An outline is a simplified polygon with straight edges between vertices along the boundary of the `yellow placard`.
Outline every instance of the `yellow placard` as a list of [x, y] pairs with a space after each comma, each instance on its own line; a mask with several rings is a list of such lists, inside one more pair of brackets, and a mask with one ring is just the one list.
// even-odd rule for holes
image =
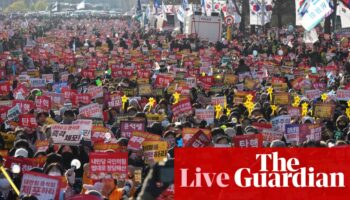
[[273, 94], [273, 104], [278, 105], [288, 105], [290, 104], [290, 100], [289, 93], [285, 92], [277, 92]]
[[146, 141], [142, 143], [145, 160], [146, 163], [151, 163], [158, 162], [164, 160], [167, 156], [168, 147], [168, 143], [165, 141]]
[[314, 105], [314, 117], [321, 118], [323, 119], [326, 118], [330, 119], [333, 118], [334, 111], [335, 107], [336, 106], [332, 104], [318, 103]]

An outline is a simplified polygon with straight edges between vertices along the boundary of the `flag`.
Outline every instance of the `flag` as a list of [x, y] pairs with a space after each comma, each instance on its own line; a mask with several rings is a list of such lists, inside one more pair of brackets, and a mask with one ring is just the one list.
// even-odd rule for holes
[[164, 21], [167, 21], [167, 16], [166, 18], [167, 10], [167, 9], [165, 5], [164, 6], [164, 2], [162, 2], [162, 12], [161, 16]]
[[271, 20], [273, 4], [272, 0], [267, 0], [263, 1], [259, 0], [250, 0], [250, 24], [253, 25], [264, 25], [270, 22]]
[[298, 12], [301, 18], [301, 24], [304, 28], [305, 30], [309, 31], [319, 24], [323, 19], [330, 15], [333, 11], [330, 4], [329, 0], [320, 0], [316, 1], [312, 0], [305, 0], [304, 2], [299, 9]]
[[178, 20], [182, 22], [183, 24], [185, 16], [185, 11], [182, 6], [179, 6], [179, 8], [177, 12], [177, 16]]
[[57, 12], [58, 10], [58, 2], [56, 2], [50, 6], [49, 10], [52, 12]]
[[78, 4], [76, 9], [78, 10], [85, 9], [85, 0], [82, 1], [82, 2]]
[[[350, 11], [349, 7], [347, 7], [344, 3], [340, 2], [339, 3], [337, 7], [337, 16], [340, 16], [341, 20], [341, 24], [342, 28], [350, 28]], [[350, 3], [350, 0], [349, 1]]]

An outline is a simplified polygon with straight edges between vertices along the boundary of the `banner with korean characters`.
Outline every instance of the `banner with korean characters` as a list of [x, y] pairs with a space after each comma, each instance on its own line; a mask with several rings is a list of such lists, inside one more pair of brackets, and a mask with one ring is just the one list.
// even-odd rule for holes
[[128, 168], [128, 153], [126, 152], [117, 152], [119, 151], [111, 153], [112, 152], [93, 152], [89, 154], [89, 159], [91, 179], [95, 180], [108, 179], [112, 179], [112, 178], [120, 180], [127, 178]]
[[30, 172], [25, 172], [22, 178], [22, 181], [20, 191], [20, 196], [27, 196], [31, 195], [36, 197], [39, 200], [54, 200], [59, 199], [60, 181], [61, 181], [59, 177], [55, 177], [47, 175], [42, 173]]
[[145, 161], [145, 163], [149, 164], [157, 162], [162, 161], [167, 157], [168, 145], [169, 144], [165, 141], [146, 141], [142, 143], [144, 155]]
[[70, 124], [72, 125], [66, 124], [54, 124], [52, 125], [51, 126], [51, 137], [53, 141], [54, 144], [58, 144], [75, 145], [79, 145], [81, 140], [82, 136], [81, 126], [78, 124]]
[[134, 131], [133, 130], [132, 135], [128, 143], [128, 149], [137, 151], [142, 149], [142, 146], [143, 142], [148, 141], [157, 141], [161, 139], [162, 138], [158, 135], [157, 135], [142, 131]]

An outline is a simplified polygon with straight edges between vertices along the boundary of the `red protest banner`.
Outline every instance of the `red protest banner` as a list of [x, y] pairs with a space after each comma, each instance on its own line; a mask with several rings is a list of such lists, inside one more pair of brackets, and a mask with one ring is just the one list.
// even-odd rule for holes
[[11, 90], [11, 83], [8, 81], [4, 82], [1, 82], [0, 85], [0, 95], [7, 95]]
[[90, 162], [90, 168], [91, 178], [95, 180], [98, 179], [109, 179], [113, 178], [120, 179], [125, 179], [127, 176], [128, 157], [128, 153], [127, 152], [101, 153], [103, 152], [99, 153], [93, 152], [95, 153], [90, 153], [89, 158]]
[[180, 118], [179, 117], [191, 115], [192, 113], [192, 107], [191, 103], [189, 99], [185, 99], [183, 100], [182, 100], [176, 104], [172, 106], [173, 117], [176, 119]]
[[195, 135], [193, 135], [191, 139], [188, 142], [187, 141], [185, 146], [188, 147], [192, 147], [196, 148], [201, 147], [205, 147], [210, 145], [211, 141], [203, 131], [199, 130]]
[[65, 99], [72, 99], [73, 96], [77, 94], [77, 90], [72, 90], [66, 87], [63, 87], [61, 90], [62, 93]]
[[20, 190], [20, 194], [24, 196], [32, 195], [34, 196], [39, 200], [48, 200], [59, 199], [60, 179], [59, 177], [55, 177], [40, 173], [30, 172], [26, 172], [23, 176]]
[[137, 131], [144, 131], [145, 129], [145, 124], [144, 122], [136, 121], [122, 121], [120, 122], [121, 132], [121, 136], [123, 137], [130, 138], [132, 134], [132, 132]]
[[48, 92], [44, 91], [43, 94], [45, 96], [46, 96], [50, 97], [51, 101], [51, 107], [54, 109], [58, 109], [64, 105], [65, 98], [64, 98], [63, 94], [59, 93], [52, 92]]
[[90, 118], [101, 118], [103, 117], [102, 112], [102, 106], [96, 103], [93, 103], [79, 108], [79, 115], [83, 117]]
[[116, 93], [110, 95], [110, 100], [108, 102], [108, 106], [111, 107], [120, 107], [122, 106], [122, 102], [121, 95]]
[[27, 87], [22, 84], [18, 85], [13, 91], [14, 97], [16, 97], [18, 93], [21, 93], [23, 97], [26, 97], [29, 93], [28, 89], [27, 88]]
[[157, 135], [142, 131], [134, 131], [133, 130], [132, 135], [128, 143], [128, 147], [127, 148], [131, 150], [141, 150], [142, 148], [142, 143], [145, 141], [156, 141], [161, 139], [162, 138], [158, 135]]
[[36, 107], [39, 111], [43, 111], [48, 112], [51, 110], [51, 98], [47, 96], [37, 96], [35, 100]]
[[259, 133], [262, 133], [263, 137], [263, 141], [268, 141], [270, 142], [274, 140], [278, 140], [282, 139], [283, 135], [283, 133], [278, 131], [274, 131], [271, 123], [253, 123], [252, 125], [257, 129]]
[[81, 72], [81, 76], [84, 78], [95, 79], [95, 70], [93, 69], [83, 69]]
[[242, 135], [233, 137], [233, 142], [235, 147], [263, 147], [263, 135], [261, 134], [250, 134], [246, 135]]
[[155, 87], [157, 88], [161, 88], [168, 87], [173, 80], [173, 77], [172, 77], [168, 75], [162, 74], [158, 74], [155, 81]]
[[[104, 141], [106, 139], [105, 134], [111, 131], [107, 128], [102, 126], [92, 126], [91, 135], [91, 141], [95, 143], [96, 142], [100, 141]], [[112, 137], [115, 135], [111, 134]]]
[[26, 113], [30, 111], [35, 108], [35, 103], [33, 101], [27, 100], [13, 100], [12, 102], [12, 106], [16, 106], [18, 104], [19, 107], [21, 111], [21, 113]]
[[19, 158], [8, 156], [10, 157], [7, 157], [4, 165], [6, 168], [11, 169], [13, 165], [18, 165], [20, 167], [21, 171], [21, 173], [29, 171], [33, 168], [36, 167], [40, 167], [40, 165], [36, 160], [29, 158]]
[[90, 104], [91, 102], [91, 96], [89, 94], [83, 93], [85, 94], [73, 94], [72, 98], [72, 102], [73, 106], [76, 106], [80, 104], [78, 103], [85, 104]]
[[24, 127], [32, 128], [36, 128], [37, 126], [37, 122], [35, 116], [32, 114], [20, 114], [19, 117], [19, 126]]

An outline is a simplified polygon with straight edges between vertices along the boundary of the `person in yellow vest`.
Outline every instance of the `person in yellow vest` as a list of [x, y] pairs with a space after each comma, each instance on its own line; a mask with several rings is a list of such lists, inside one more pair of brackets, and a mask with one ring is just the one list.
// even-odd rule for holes
[[103, 179], [102, 182], [103, 184], [102, 193], [107, 199], [112, 200], [118, 200], [122, 199], [122, 197], [123, 193], [122, 188], [118, 188], [117, 184], [117, 180], [115, 179], [110, 178], [108, 179]]

